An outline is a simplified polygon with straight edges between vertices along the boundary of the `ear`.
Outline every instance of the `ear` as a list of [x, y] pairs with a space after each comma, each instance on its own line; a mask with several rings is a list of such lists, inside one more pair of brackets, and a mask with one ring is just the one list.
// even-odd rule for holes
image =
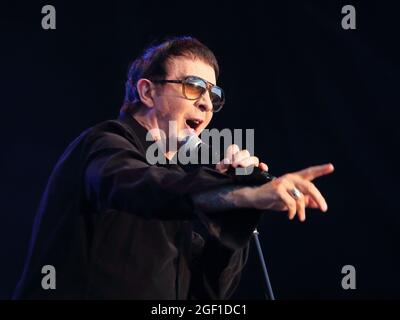
[[153, 96], [154, 95], [153, 84], [150, 80], [142, 78], [143, 79], [139, 79], [136, 86], [137, 86], [137, 90], [139, 97], [141, 101], [146, 107], [150, 108], [154, 107], [154, 103]]

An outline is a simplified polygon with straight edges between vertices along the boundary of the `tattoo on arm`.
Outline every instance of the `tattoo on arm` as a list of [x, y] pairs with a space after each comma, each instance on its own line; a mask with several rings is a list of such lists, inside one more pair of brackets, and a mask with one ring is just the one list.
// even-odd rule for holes
[[236, 186], [226, 186], [221, 188], [193, 195], [192, 198], [196, 209], [202, 212], [216, 212], [230, 210], [245, 207], [243, 199], [243, 193], [251, 187]]

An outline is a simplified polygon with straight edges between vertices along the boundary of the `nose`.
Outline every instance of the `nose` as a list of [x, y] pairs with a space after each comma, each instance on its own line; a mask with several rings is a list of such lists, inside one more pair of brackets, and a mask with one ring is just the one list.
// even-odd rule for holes
[[208, 89], [196, 102], [196, 107], [200, 109], [203, 112], [210, 112], [214, 109], [213, 108], [211, 100]]

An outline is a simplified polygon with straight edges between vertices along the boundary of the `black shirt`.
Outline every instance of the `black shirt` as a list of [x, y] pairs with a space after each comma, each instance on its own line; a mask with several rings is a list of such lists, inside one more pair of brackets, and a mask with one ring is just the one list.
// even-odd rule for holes
[[[15, 299], [229, 299], [237, 286], [248, 252], [248, 242], [260, 216], [259, 211], [242, 209], [228, 211], [217, 214], [205, 213], [208, 219], [219, 226], [221, 230], [220, 236], [207, 236], [206, 240], [193, 230], [193, 222], [200, 218], [191, 201], [191, 194], [235, 183], [235, 178], [207, 167], [199, 166], [190, 170], [179, 164], [149, 165], [146, 159], [146, 149], [153, 142], [145, 140], [147, 131], [133, 117], [124, 114], [117, 120], [106, 121], [86, 130], [70, 144], [54, 168], [44, 193], [34, 222], [29, 251], [23, 274], [14, 293]], [[56, 271], [56, 289], [42, 289], [43, 276], [42, 267], [46, 265], [53, 265]]]

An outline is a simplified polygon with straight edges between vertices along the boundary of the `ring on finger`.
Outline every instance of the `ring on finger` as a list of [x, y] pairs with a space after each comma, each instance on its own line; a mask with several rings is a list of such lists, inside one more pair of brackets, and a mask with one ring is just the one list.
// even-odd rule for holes
[[290, 192], [290, 193], [294, 199], [295, 198], [297, 200], [301, 198], [302, 192], [301, 194], [300, 190], [295, 187], [291, 189]]

